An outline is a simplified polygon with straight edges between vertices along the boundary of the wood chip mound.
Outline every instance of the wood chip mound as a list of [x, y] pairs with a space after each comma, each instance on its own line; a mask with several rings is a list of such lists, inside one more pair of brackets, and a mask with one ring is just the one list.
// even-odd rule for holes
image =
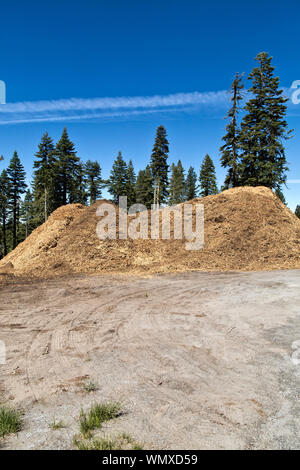
[[[205, 216], [204, 229], [205, 244], [202, 249], [195, 251], [186, 250], [186, 240], [141, 239], [135, 240], [99, 240], [96, 234], [96, 226], [100, 219], [96, 214], [97, 207], [107, 201], [99, 201], [91, 207], [74, 204], [61, 207], [54, 212], [45, 223], [32, 232], [30, 236], [0, 262], [0, 270], [13, 266], [14, 276], [48, 277], [79, 273], [110, 273], [149, 274], [167, 272], [179, 272], [196, 270], [205, 271], [247, 271], [285, 269], [300, 269], [300, 221], [277, 197], [270, 189], [263, 187], [242, 187], [228, 190], [216, 195], [190, 201], [194, 205], [199, 202], [204, 205]], [[148, 217], [150, 222], [150, 211]]]

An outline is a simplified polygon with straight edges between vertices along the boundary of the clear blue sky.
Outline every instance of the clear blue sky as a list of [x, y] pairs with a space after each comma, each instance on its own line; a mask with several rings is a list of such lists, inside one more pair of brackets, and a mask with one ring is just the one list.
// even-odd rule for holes
[[[0, 169], [4, 168], [16, 148], [30, 177], [32, 173], [33, 156], [42, 135], [46, 130], [57, 141], [65, 124], [82, 160], [97, 159], [102, 167], [104, 177], [108, 177], [112, 162], [120, 149], [126, 159], [132, 158], [137, 171], [149, 161], [156, 127], [162, 123], [167, 129], [170, 143], [170, 161], [181, 159], [185, 167], [192, 165], [198, 170], [205, 154], [209, 153], [215, 161], [219, 185], [223, 183], [224, 171], [219, 164], [219, 148], [226, 123], [223, 118], [228, 107], [224, 91], [230, 87], [233, 74], [238, 71], [248, 74], [254, 66], [254, 57], [262, 50], [271, 54], [283, 87], [289, 89], [294, 80], [300, 79], [299, 34], [300, 8], [299, 0], [206, 1], [196, 0], [149, 0], [103, 1], [99, 0], [17, 1], [1, 2], [1, 19], [0, 38], [1, 50], [0, 79], [7, 83], [7, 105], [0, 105], [0, 154], [4, 155], [6, 161], [0, 163]], [[287, 157], [290, 164], [288, 179], [292, 181], [284, 191], [291, 209], [300, 201], [300, 105], [289, 104], [288, 123], [295, 130], [295, 137], [287, 143]]]

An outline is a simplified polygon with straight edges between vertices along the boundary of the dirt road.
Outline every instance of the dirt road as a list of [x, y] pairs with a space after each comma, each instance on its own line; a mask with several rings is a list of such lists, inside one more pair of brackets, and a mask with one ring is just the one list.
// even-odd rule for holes
[[[300, 448], [300, 367], [294, 342], [300, 340], [300, 270], [250, 273], [193, 273], [155, 276], [150, 278], [87, 276], [38, 281], [18, 280], [0, 287], [0, 340], [6, 344], [6, 365], [0, 365], [1, 399], [24, 408], [24, 429], [16, 436], [10, 436], [0, 444], [2, 448], [33, 449], [56, 448], [72, 448], [72, 437], [78, 430], [77, 420], [81, 407], [88, 408], [92, 402], [110, 399], [122, 401], [125, 413], [118, 419], [105, 427], [105, 433], [128, 432], [147, 448], [186, 449], [245, 449]], [[65, 428], [53, 432], [48, 425], [55, 419], [64, 421]], [[83, 384], [89, 380], [97, 385], [98, 390], [90, 393], [84, 391]]]

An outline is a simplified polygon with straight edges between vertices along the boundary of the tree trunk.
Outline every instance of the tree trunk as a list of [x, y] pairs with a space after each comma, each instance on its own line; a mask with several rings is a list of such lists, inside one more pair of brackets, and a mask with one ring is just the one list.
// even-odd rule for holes
[[47, 204], [47, 189], [45, 186], [44, 197], [44, 211], [45, 223], [47, 220], [48, 209]]
[[3, 211], [2, 222], [2, 226], [3, 244], [3, 256], [6, 256], [7, 252], [7, 248], [6, 231], [6, 213], [7, 212]]

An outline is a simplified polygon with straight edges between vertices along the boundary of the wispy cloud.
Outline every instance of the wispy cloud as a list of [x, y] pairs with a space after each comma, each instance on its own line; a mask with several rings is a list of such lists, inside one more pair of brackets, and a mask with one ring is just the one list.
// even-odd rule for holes
[[289, 184], [300, 184], [300, 179], [288, 179], [287, 182]]
[[164, 95], [126, 97], [119, 97], [93, 98], [87, 99], [77, 98], [43, 101], [22, 102], [10, 103], [0, 106], [0, 124], [13, 124], [22, 123], [45, 122], [92, 119], [111, 119], [121, 117], [127, 117], [160, 112], [175, 112], [189, 110], [198, 107], [208, 110], [216, 110], [223, 111], [228, 105], [229, 96], [228, 92], [223, 90], [215, 92], [204, 92], [180, 93]]

